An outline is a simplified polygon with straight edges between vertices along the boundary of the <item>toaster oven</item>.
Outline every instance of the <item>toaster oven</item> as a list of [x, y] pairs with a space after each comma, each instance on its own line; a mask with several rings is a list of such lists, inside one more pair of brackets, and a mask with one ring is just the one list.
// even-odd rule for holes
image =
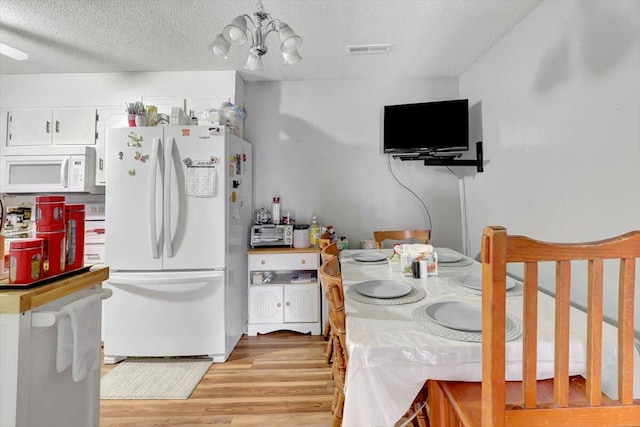
[[251, 247], [286, 246], [293, 247], [293, 225], [289, 224], [282, 224], [278, 225], [272, 224], [258, 224], [251, 227]]

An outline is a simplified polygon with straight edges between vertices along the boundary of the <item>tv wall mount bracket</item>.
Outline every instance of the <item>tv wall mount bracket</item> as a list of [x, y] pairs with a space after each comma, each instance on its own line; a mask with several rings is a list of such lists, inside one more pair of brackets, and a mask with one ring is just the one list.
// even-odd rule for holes
[[401, 155], [401, 154], [393, 155], [393, 158], [398, 158], [403, 161], [413, 161], [418, 160], [423, 161], [425, 166], [476, 166], [477, 170], [479, 173], [483, 172], [483, 148], [482, 141], [476, 142], [476, 159], [457, 159], [462, 153], [448, 153], [444, 152], [438, 153], [425, 153]]

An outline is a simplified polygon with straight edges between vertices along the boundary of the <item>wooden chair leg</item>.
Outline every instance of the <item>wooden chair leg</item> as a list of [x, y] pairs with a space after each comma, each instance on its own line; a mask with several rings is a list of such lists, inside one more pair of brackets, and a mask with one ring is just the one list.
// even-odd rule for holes
[[343, 418], [344, 400], [345, 398], [343, 390], [339, 387], [336, 388], [334, 395], [333, 414], [332, 427], [341, 427]]
[[329, 321], [326, 321], [325, 325], [324, 326], [323, 334], [325, 341], [329, 340], [331, 330], [331, 326]]
[[333, 355], [333, 334], [330, 330], [330, 336], [326, 346], [325, 353], [325, 359], [328, 365], [332, 363]]

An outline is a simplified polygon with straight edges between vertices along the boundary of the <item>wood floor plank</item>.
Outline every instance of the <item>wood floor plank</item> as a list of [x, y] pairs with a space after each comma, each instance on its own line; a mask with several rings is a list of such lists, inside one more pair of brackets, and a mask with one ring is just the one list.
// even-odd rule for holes
[[[330, 375], [330, 367], [324, 358], [326, 343], [322, 336], [314, 336], [285, 331], [280, 331], [255, 337], [243, 336], [226, 363], [213, 364], [188, 400], [101, 400], [100, 427], [199, 426], [214, 426], [237, 427], [253, 426], [270, 427], [292, 425], [303, 427], [327, 427], [331, 425], [331, 409], [334, 385]], [[114, 364], [102, 367], [102, 375], [115, 368]]]

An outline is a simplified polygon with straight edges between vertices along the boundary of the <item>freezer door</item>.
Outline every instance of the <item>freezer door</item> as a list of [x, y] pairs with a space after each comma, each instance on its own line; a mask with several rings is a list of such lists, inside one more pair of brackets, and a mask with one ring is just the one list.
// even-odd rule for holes
[[106, 220], [105, 245], [106, 262], [112, 270], [162, 270], [161, 242], [162, 238], [162, 172], [164, 167], [162, 147], [163, 129], [151, 127], [110, 128], [107, 132], [106, 161], [106, 175], [107, 183], [105, 199], [105, 216]]
[[181, 273], [176, 272], [136, 273], [112, 273], [108, 281], [102, 284], [105, 288], [113, 291], [112, 297], [103, 303], [104, 315], [104, 357], [132, 356], [147, 357], [205, 355], [224, 355], [226, 348], [225, 315], [225, 272], [203, 272]]
[[211, 128], [202, 126], [165, 127], [164, 167], [165, 172], [164, 205], [164, 235], [163, 264], [165, 269], [222, 269], [226, 267], [226, 206], [227, 154], [224, 133], [224, 128]]

